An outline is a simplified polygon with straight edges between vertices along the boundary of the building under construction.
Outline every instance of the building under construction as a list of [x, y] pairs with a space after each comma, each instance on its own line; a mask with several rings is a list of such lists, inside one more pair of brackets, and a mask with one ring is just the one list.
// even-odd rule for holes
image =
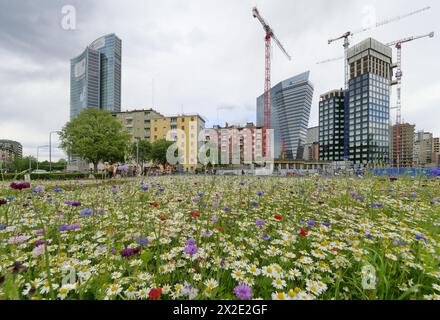
[[[400, 140], [399, 142], [398, 135], [399, 131], [398, 124], [392, 125], [392, 138], [391, 136], [392, 144], [392, 154], [391, 152], [392, 165], [395, 167], [412, 167], [414, 160], [414, 142], [415, 126], [408, 123], [400, 124]], [[397, 156], [400, 149], [400, 157]], [[400, 142], [400, 147], [399, 147], [398, 143]], [[400, 166], [398, 161], [400, 160]]]

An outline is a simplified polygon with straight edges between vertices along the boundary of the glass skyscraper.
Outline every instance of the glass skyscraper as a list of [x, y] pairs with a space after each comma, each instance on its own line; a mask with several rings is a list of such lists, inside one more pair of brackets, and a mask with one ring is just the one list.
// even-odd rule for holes
[[122, 41], [114, 34], [109, 34], [98, 39], [88, 46], [83, 53], [71, 60], [71, 78], [70, 101], [70, 118], [72, 119], [84, 109], [89, 107], [94, 108], [99, 108], [111, 112], [120, 112], [121, 108], [121, 61]]
[[[274, 130], [274, 143], [275, 159], [281, 159], [283, 144], [285, 149], [285, 160], [297, 160], [303, 158], [305, 141], [306, 139], [314, 88], [309, 79], [310, 72], [308, 71], [288, 79], [279, 83], [271, 89], [271, 125]], [[257, 98], [257, 126], [264, 126], [264, 95]]]
[[348, 62], [350, 69], [350, 76], [348, 92], [348, 100], [345, 105], [345, 155], [353, 164], [369, 164], [388, 163], [390, 150], [390, 83], [392, 76], [392, 49], [373, 39], [369, 38], [350, 48], [348, 54]]

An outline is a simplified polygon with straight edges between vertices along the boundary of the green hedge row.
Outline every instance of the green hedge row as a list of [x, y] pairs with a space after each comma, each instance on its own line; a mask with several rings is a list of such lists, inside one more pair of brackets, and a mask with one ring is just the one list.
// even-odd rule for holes
[[[30, 176], [31, 180], [65, 180], [86, 179], [90, 177], [90, 173], [40, 173], [38, 174], [33, 172]], [[4, 175], [4, 180], [25, 180], [24, 174], [19, 174], [9, 173]], [[96, 179], [102, 179], [106, 177], [106, 174], [98, 173], [92, 173]], [[1, 180], [1, 175], [0, 178]]]

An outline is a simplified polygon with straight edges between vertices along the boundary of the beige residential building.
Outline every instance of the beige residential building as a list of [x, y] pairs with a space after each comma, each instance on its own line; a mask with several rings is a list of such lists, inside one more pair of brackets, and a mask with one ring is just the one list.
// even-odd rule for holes
[[141, 140], [146, 140], [151, 141], [151, 128], [153, 119], [161, 118], [164, 116], [152, 109], [145, 109], [141, 110], [134, 110], [116, 113], [112, 116], [116, 117], [131, 136], [131, 141], [134, 142]]
[[420, 131], [415, 134], [414, 139], [414, 161], [416, 165], [423, 166], [430, 165], [432, 164], [433, 148], [433, 137], [432, 133]]
[[176, 142], [179, 149], [184, 151], [184, 163], [183, 167], [185, 171], [191, 172], [195, 170], [198, 164], [199, 136], [200, 132], [205, 128], [205, 121], [199, 114], [193, 114], [191, 115], [187, 115], [167, 116], [153, 119], [151, 123], [151, 127], [150, 140], [152, 143], [162, 139]]

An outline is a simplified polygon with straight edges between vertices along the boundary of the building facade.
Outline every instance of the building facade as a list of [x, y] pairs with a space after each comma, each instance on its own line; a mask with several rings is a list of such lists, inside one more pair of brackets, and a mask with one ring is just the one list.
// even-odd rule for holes
[[72, 119], [86, 108], [99, 108], [106, 111], [113, 112], [120, 112], [121, 104], [121, 66], [122, 44], [121, 40], [114, 34], [108, 34], [94, 41], [78, 56], [71, 60], [70, 93], [70, 118]]
[[164, 116], [152, 109], [143, 109], [141, 110], [135, 110], [127, 111], [123, 112], [113, 113], [113, 116], [118, 120], [131, 136], [131, 141], [132, 143], [143, 140], [151, 141], [151, 132], [152, 120], [163, 117]]
[[[310, 72], [308, 71], [288, 79], [279, 83], [271, 89], [271, 126], [274, 131], [274, 159], [281, 159], [283, 152], [285, 160], [295, 160], [302, 159], [304, 152], [304, 145], [306, 139], [314, 88], [312, 84], [309, 80]], [[260, 95], [257, 99], [257, 126], [261, 127], [264, 126], [264, 95]]]
[[320, 96], [319, 107], [319, 159], [323, 161], [343, 161], [345, 154], [345, 134], [345, 91], [341, 89], [342, 90], [334, 90]]
[[422, 166], [431, 165], [433, 161], [432, 154], [433, 146], [434, 142], [432, 133], [421, 131], [415, 133], [414, 138], [414, 163], [418, 166]]
[[159, 140], [167, 140], [176, 142], [179, 149], [184, 151], [184, 163], [183, 167], [185, 171], [193, 171], [197, 168], [198, 162], [198, 155], [199, 147], [203, 141], [199, 141], [199, 135], [202, 130], [205, 129], [205, 120], [199, 115], [195, 114], [193, 115], [188, 115], [168, 116], [152, 119], [151, 126], [150, 141], [153, 143]]
[[432, 158], [433, 160], [433, 164], [438, 167], [439, 165], [440, 167], [440, 138], [436, 137], [438, 138], [433, 138], [433, 154]]
[[[212, 129], [217, 133], [219, 151], [218, 156], [218, 163], [225, 165], [251, 165], [258, 160], [263, 155], [262, 150], [264, 134], [263, 127], [257, 127], [252, 121], [243, 126], [237, 125], [229, 125], [227, 122], [224, 127], [215, 124]], [[210, 140], [210, 136], [207, 135], [205, 140]]]
[[0, 161], [4, 167], [10, 164], [16, 160], [22, 158], [23, 154], [23, 150], [22, 146], [19, 142], [8, 140], [0, 140]]
[[304, 150], [303, 160], [308, 161], [318, 161], [319, 159], [319, 154], [320, 150], [319, 145], [319, 130], [320, 130], [319, 126], [311, 128], [307, 129], [307, 133], [306, 140]]
[[[405, 124], [400, 124], [400, 132], [401, 136], [400, 143], [400, 167], [410, 167], [413, 165], [414, 155], [414, 142], [415, 126], [408, 123], [403, 123]], [[393, 124], [392, 129], [392, 138], [391, 163], [394, 167], [398, 167], [398, 141], [397, 137], [398, 131], [398, 126]]]
[[345, 155], [353, 164], [370, 164], [389, 163], [390, 147], [390, 85], [392, 77], [392, 49], [373, 39], [369, 38], [348, 49], [348, 62], [350, 75], [345, 114], [346, 138], [347, 136]]

